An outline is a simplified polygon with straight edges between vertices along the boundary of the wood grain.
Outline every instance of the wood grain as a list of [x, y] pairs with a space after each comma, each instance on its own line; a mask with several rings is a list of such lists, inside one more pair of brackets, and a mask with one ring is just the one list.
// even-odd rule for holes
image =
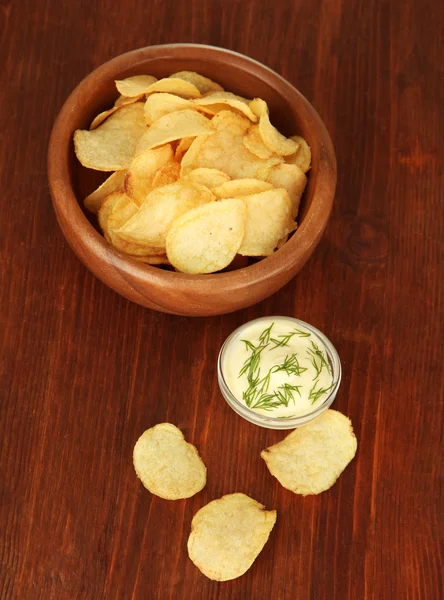
[[[193, 599], [440, 600], [443, 596], [444, 503], [442, 357], [443, 208], [444, 72], [443, 4], [433, 0], [273, 0], [212, 0], [67, 2], [2, 0], [0, 7], [1, 103], [0, 312], [0, 596], [2, 600], [127, 599]], [[144, 45], [178, 41], [208, 43], [243, 52], [282, 73], [312, 101], [333, 137], [338, 160], [338, 187], [333, 216], [319, 247], [299, 275], [277, 294], [250, 309], [222, 317], [192, 319], [151, 312], [123, 299], [92, 277], [71, 252], [56, 225], [46, 181], [46, 151], [51, 125], [66, 96], [88, 72], [113, 56]], [[322, 329], [333, 340], [342, 358], [344, 378], [334, 407], [351, 416], [359, 442], [357, 457], [331, 490], [317, 497], [300, 498], [281, 488], [269, 475], [258, 452], [285, 434], [259, 429], [239, 419], [224, 402], [217, 387], [215, 365], [221, 343], [234, 328], [249, 319], [268, 314], [295, 315]], [[232, 491], [242, 491], [278, 511], [277, 527], [251, 570], [239, 580], [220, 584], [206, 580], [187, 558], [186, 542], [193, 514], [207, 501]], [[149, 495], [137, 481], [131, 463], [132, 447], [143, 429], [166, 419], [176, 424], [199, 449], [210, 471], [206, 490], [190, 500], [171, 503]]]

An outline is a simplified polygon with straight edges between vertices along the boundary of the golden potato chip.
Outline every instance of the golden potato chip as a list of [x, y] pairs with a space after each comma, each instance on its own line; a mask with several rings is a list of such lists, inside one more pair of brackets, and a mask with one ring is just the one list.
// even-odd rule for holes
[[205, 186], [210, 189], [219, 186], [223, 183], [230, 181], [230, 177], [221, 171], [216, 169], [206, 168], [198, 168], [188, 172], [185, 176], [185, 178]]
[[249, 100], [230, 92], [218, 91], [204, 96], [195, 100], [194, 103], [198, 106], [224, 105], [226, 104], [234, 108], [244, 114], [251, 122], [255, 122], [259, 119], [249, 106]]
[[139, 101], [143, 96], [128, 97], [126, 96], [120, 95], [117, 99], [114, 104], [114, 107], [118, 107], [133, 103]]
[[218, 581], [225, 581], [234, 579], [244, 574], [251, 566], [265, 545], [276, 522], [277, 514], [275, 510], [268, 511], [264, 510], [264, 506], [243, 493], [233, 493], [212, 501], [200, 509], [195, 515], [191, 524], [191, 531], [187, 546], [190, 559], [201, 572], [210, 579]]
[[170, 263], [166, 255], [150, 255], [148, 256], [131, 256], [137, 261], [152, 265], [170, 265]]
[[156, 174], [161, 167], [173, 159], [173, 152], [171, 146], [168, 144], [159, 148], [148, 150], [136, 157], [131, 164], [125, 179], [125, 192], [139, 207], [153, 187], [153, 180]]
[[152, 493], [164, 499], [173, 500], [188, 498], [196, 494], [204, 488], [206, 483], [206, 468], [195, 446], [186, 442], [180, 429], [169, 423], [161, 423], [145, 431], [138, 440], [135, 445], [133, 453], [133, 463], [137, 475], [146, 489]]
[[169, 93], [154, 93], [149, 96], [145, 102], [144, 111], [146, 123], [150, 125], [165, 115], [177, 111], [187, 109], [193, 109], [195, 105], [191, 101]]
[[155, 174], [153, 180], [152, 185], [152, 189], [168, 185], [175, 182], [179, 179], [180, 173], [180, 164], [175, 161], [169, 161], [159, 168]]
[[107, 226], [108, 220], [115, 206], [119, 201], [124, 193], [120, 192], [111, 193], [105, 197], [98, 211], [98, 222], [106, 240], [111, 244], [111, 240], [108, 234], [108, 228]]
[[223, 91], [223, 87], [218, 84], [210, 79], [199, 74], [195, 72], [189, 71], [183, 71], [172, 74], [170, 77], [173, 78], [178, 78], [193, 84], [199, 91], [203, 95], [212, 92], [219, 91]]
[[307, 182], [307, 179], [305, 175], [297, 165], [289, 164], [283, 164], [274, 166], [270, 169], [267, 180], [277, 188], [282, 188], [286, 189], [290, 197], [292, 204], [292, 214], [293, 218], [296, 218], [299, 208], [300, 201]]
[[181, 177], [184, 177], [187, 173], [195, 168], [195, 164], [199, 153], [201, 148], [210, 135], [214, 135], [214, 131], [213, 133], [200, 135], [193, 138], [183, 138], [189, 140], [191, 139], [192, 141], [188, 149], [183, 156], [181, 163]]
[[249, 178], [245, 178], [243, 179], [238, 179], [227, 181], [216, 187], [212, 191], [220, 199], [237, 197], [254, 194], [270, 190], [274, 187], [272, 184], [259, 179]]
[[186, 109], [166, 114], [157, 120], [150, 126], [137, 146], [137, 153], [139, 153], [142, 147], [145, 150], [157, 147], [169, 142], [187, 137], [192, 137], [207, 133], [213, 133], [214, 129], [210, 121], [198, 112], [193, 110]]
[[77, 130], [74, 134], [74, 145], [76, 156], [82, 165], [89, 168], [102, 171], [115, 171], [128, 168], [132, 160], [138, 142], [147, 128], [144, 120], [142, 103], [136, 103], [120, 107], [114, 114], [108, 117], [102, 124], [92, 131], [84, 130]]
[[147, 93], [150, 88], [157, 80], [156, 78], [148, 75], [138, 75], [130, 77], [123, 80], [115, 80], [116, 87], [118, 91], [122, 96], [129, 97], [140, 97]]
[[125, 169], [120, 171], [117, 171], [109, 176], [98, 188], [84, 199], [84, 207], [94, 214], [97, 214], [102, 203], [106, 196], [114, 192], [123, 191], [124, 187], [124, 182], [126, 174]]
[[246, 148], [256, 156], [260, 158], [265, 159], [271, 158], [274, 154], [264, 143], [260, 134], [258, 125], [252, 125], [243, 138], [243, 142]]
[[249, 106], [253, 113], [259, 117], [259, 132], [266, 147], [278, 155], [283, 156], [294, 154], [298, 148], [297, 142], [282, 135], [270, 122], [268, 106], [264, 100], [257, 98], [250, 102]]
[[165, 240], [168, 229], [174, 220], [193, 208], [212, 201], [215, 197], [206, 187], [182, 180], [172, 184], [157, 188], [149, 193], [136, 215], [119, 231], [119, 235], [127, 241], [165, 250]]
[[210, 273], [218, 271], [229, 265], [234, 258], [242, 242], [245, 229], [246, 206], [242, 200], [226, 200], [222, 202], [212, 202], [191, 210], [174, 220], [168, 232], [166, 240], [166, 253], [172, 265], [181, 272], [188, 273]]
[[181, 139], [176, 147], [175, 156], [176, 161], [180, 162], [183, 156], [187, 151], [189, 149], [195, 138], [193, 137], [187, 137]]
[[111, 115], [117, 111], [120, 107], [116, 106], [112, 108], [104, 111], [98, 114], [93, 120], [90, 125], [89, 131], [90, 129], [90, 131], [95, 129], [100, 125]]
[[320, 493], [332, 487], [340, 475], [356, 454], [357, 442], [350, 420], [346, 416], [335, 410], [327, 410], [314, 420], [290, 433], [284, 440], [262, 451], [261, 456], [265, 461], [271, 474], [276, 477], [283, 487], [303, 496]]
[[290, 140], [291, 139], [298, 143], [299, 147], [295, 154], [290, 155], [285, 158], [285, 162], [296, 165], [305, 173], [310, 169], [311, 163], [311, 151], [310, 147], [304, 138], [300, 136], [291, 136]]
[[294, 229], [294, 223], [291, 212], [292, 208], [288, 193], [282, 189], [271, 190], [247, 196], [241, 196], [247, 207], [247, 215], [245, 227], [245, 234], [238, 253], [245, 256], [267, 256], [272, 254], [276, 248], [279, 241], [286, 235]]
[[159, 80], [151, 86], [145, 91], [146, 95], [158, 92], [163, 92], [177, 95], [186, 98], [199, 98], [201, 94], [196, 86], [193, 84], [180, 78], [167, 77]]
[[227, 174], [233, 179], [239, 179], [247, 177], [266, 179], [271, 166], [281, 163], [283, 159], [279, 157], [275, 157], [265, 160], [259, 158], [247, 150], [243, 143], [243, 136], [250, 126], [250, 122], [244, 117], [229, 111], [221, 111], [210, 121], [217, 132], [204, 139], [196, 138], [182, 161], [181, 175], [200, 167], [215, 168]]

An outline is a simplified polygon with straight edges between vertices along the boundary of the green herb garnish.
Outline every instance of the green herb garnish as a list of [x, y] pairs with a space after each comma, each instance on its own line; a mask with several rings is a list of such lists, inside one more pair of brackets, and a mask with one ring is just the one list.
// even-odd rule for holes
[[317, 391], [316, 388], [318, 381], [316, 381], [312, 388], [311, 388], [308, 399], [312, 401], [311, 404], [313, 404], [323, 395], [330, 391], [334, 384], [332, 383], [329, 387], [325, 388], [319, 388]]
[[315, 376], [313, 380], [317, 379], [321, 373], [324, 366], [330, 374], [332, 373], [331, 368], [329, 364], [326, 360], [323, 353], [315, 343], [311, 341], [312, 348], [309, 348], [307, 351], [309, 359], [315, 370]]

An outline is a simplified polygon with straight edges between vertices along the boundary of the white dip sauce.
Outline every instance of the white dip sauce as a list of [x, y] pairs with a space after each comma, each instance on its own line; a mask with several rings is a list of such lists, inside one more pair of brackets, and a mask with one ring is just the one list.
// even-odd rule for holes
[[225, 380], [232, 394], [242, 403], [255, 412], [274, 417], [286, 418], [310, 413], [324, 402], [333, 385], [332, 370], [325, 347], [321, 340], [306, 328], [282, 317], [254, 322], [245, 328], [231, 340], [225, 352], [222, 367]]

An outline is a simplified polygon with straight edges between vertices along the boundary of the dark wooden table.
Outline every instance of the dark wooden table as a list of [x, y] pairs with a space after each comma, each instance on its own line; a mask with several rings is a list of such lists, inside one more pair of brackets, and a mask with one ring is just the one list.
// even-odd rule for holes
[[[443, 273], [444, 5], [438, 1], [390, 0], [198, 0], [112, 1], [0, 0], [0, 159], [1, 355], [0, 378], [0, 595], [2, 600], [125, 599], [219, 599], [438, 600], [444, 598], [442, 574], [444, 513], [443, 422]], [[75, 257], [61, 236], [52, 210], [46, 176], [46, 149], [52, 124], [63, 101], [83, 76], [111, 57], [139, 46], [178, 41], [192, 41], [228, 47], [265, 63], [295, 84], [318, 109], [332, 136], [337, 153], [339, 178], [334, 213], [319, 248], [300, 274], [278, 294], [250, 309], [223, 317], [187, 319], [151, 312], [123, 299], [96, 280]], [[258, 453], [285, 434], [256, 428], [236, 416], [221, 397], [216, 380], [216, 358], [222, 342], [235, 327], [254, 317], [275, 314], [297, 316], [319, 327], [334, 341], [343, 362], [343, 382], [334, 407], [351, 416], [359, 442], [358, 455], [331, 491], [304, 499], [281, 488], [268, 472]], [[278, 510], [278, 522], [263, 552], [245, 577], [220, 584], [206, 579], [187, 558], [186, 543], [193, 514], [209, 500], [239, 490]], [[150, 495], [136, 478], [132, 464], [132, 447], [143, 430], [163, 420], [175, 423], [200, 450], [210, 472], [205, 490], [188, 501], [169, 502]]]

